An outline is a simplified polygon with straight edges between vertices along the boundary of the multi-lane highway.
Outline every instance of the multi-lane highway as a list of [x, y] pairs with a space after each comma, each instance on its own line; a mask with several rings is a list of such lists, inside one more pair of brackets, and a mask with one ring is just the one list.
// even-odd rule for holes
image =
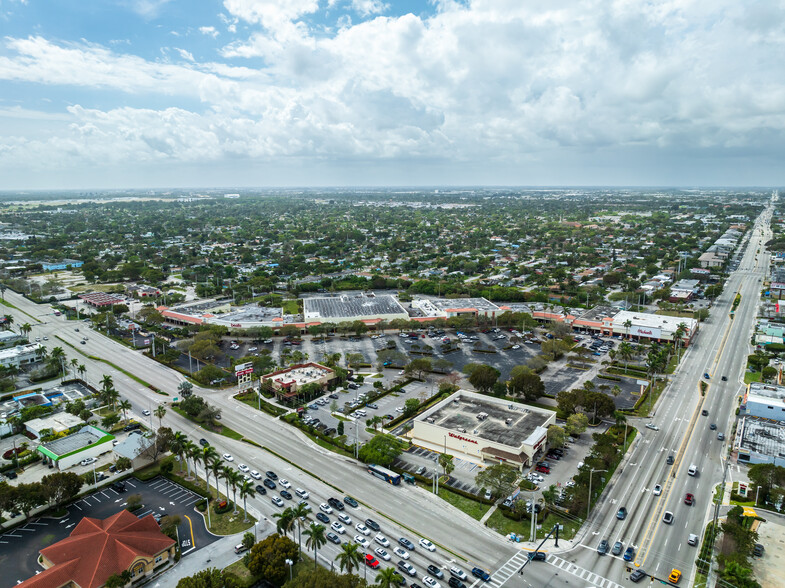
[[[697, 549], [686, 544], [689, 534], [700, 534], [710, 516], [712, 488], [721, 480], [742, 383], [751, 330], [769, 257], [757, 251], [769, 237], [768, 226], [771, 211], [766, 209], [751, 232], [746, 252], [694, 341], [657, 406], [653, 422], [659, 430], [650, 430], [637, 423], [640, 433], [571, 550], [550, 555], [548, 561], [529, 564], [521, 576], [516, 573], [525, 558], [519, 548], [466, 515], [420, 489], [389, 486], [367, 474], [360, 465], [317, 446], [295, 430], [232, 399], [228, 391], [197, 390], [223, 410], [224, 423], [263, 446], [264, 450], [204, 431], [170, 410], [163, 423], [196, 439], [204, 437], [221, 453], [232, 453], [237, 461], [260, 471], [271, 469], [312, 493], [312, 506], [329, 497], [350, 494], [362, 502], [362, 518], [376, 519], [389, 539], [427, 537], [438, 546], [435, 555], [418, 550], [413, 564], [420, 570], [429, 562], [444, 568], [455, 562], [468, 571], [475, 564], [494, 573], [493, 586], [565, 586], [583, 583], [610, 588], [629, 585], [627, 565], [620, 557], [598, 555], [595, 548], [602, 538], [636, 548], [635, 566], [664, 579], [674, 566], [690, 577]], [[37, 305], [10, 291], [5, 292], [17, 325], [28, 322], [34, 327], [31, 336], [49, 337], [48, 347], [59, 345], [87, 367], [86, 379], [96, 385], [104, 374], [112, 375], [117, 389], [131, 401], [137, 414], [166, 400], [110, 365], [90, 358], [102, 358], [174, 396], [182, 376], [150, 359], [100, 335], [82, 324], [54, 316], [47, 305]], [[264, 495], [248, 502], [254, 510], [269, 519], [278, 509]], [[729, 314], [736, 292], [742, 296], [732, 321]], [[614, 516], [621, 505], [629, 510], [623, 521]], [[696, 495], [693, 507], [683, 503], [686, 492]], [[666, 525], [662, 519], [666, 511], [673, 513], [674, 521]], [[686, 472], [692, 463], [698, 467], [698, 475], [691, 476]], [[705, 396], [700, 391], [701, 380], [709, 384]], [[658, 496], [652, 490], [659, 483], [663, 490]], [[717, 432], [724, 432], [726, 441], [717, 440]], [[348, 528], [346, 539], [355, 534]], [[671, 454], [675, 463], [666, 463]]]

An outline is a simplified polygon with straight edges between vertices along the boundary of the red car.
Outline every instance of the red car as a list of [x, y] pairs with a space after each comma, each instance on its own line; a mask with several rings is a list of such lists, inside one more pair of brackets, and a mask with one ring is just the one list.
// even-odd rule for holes
[[550, 473], [550, 469], [548, 467], [544, 466], [537, 466], [536, 469], [537, 472], [548, 474]]
[[380, 564], [378, 560], [372, 555], [370, 554], [366, 554], [365, 557], [365, 564], [373, 569], [379, 568]]
[[688, 492], [685, 496], [684, 503], [687, 505], [692, 506], [694, 503], [694, 498], [693, 494], [689, 493]]

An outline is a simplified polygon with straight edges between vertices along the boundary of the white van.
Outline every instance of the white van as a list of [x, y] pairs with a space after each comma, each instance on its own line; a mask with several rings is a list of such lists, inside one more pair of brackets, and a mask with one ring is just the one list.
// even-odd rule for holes
[[695, 464], [691, 464], [689, 468], [688, 473], [691, 476], [696, 476], [696, 475], [698, 472], [697, 466]]
[[468, 580], [467, 574], [461, 569], [455, 566], [452, 566], [449, 571], [451, 576], [452, 576], [464, 581]]

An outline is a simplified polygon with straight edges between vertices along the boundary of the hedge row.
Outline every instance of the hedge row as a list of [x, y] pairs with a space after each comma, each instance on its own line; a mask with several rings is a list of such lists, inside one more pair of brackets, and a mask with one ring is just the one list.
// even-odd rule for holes
[[597, 378], [613, 381], [620, 382], [623, 380], [620, 377], [604, 373], [599, 373]]
[[4, 472], [27, 466], [33, 463], [39, 462], [42, 458], [41, 453], [35, 452], [30, 455], [19, 460], [18, 462], [18, 466], [16, 466], [12, 463], [7, 464], [0, 467], [0, 472]]

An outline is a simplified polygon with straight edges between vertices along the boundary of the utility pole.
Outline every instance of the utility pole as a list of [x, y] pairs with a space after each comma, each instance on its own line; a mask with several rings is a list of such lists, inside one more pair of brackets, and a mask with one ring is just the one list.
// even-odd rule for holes
[[593, 473], [603, 472], [607, 472], [607, 470], [598, 470], [592, 469], [590, 473], [589, 490], [587, 505], [587, 512], [586, 521], [588, 521], [591, 507], [592, 499], [591, 489], [592, 485], [592, 481]]

